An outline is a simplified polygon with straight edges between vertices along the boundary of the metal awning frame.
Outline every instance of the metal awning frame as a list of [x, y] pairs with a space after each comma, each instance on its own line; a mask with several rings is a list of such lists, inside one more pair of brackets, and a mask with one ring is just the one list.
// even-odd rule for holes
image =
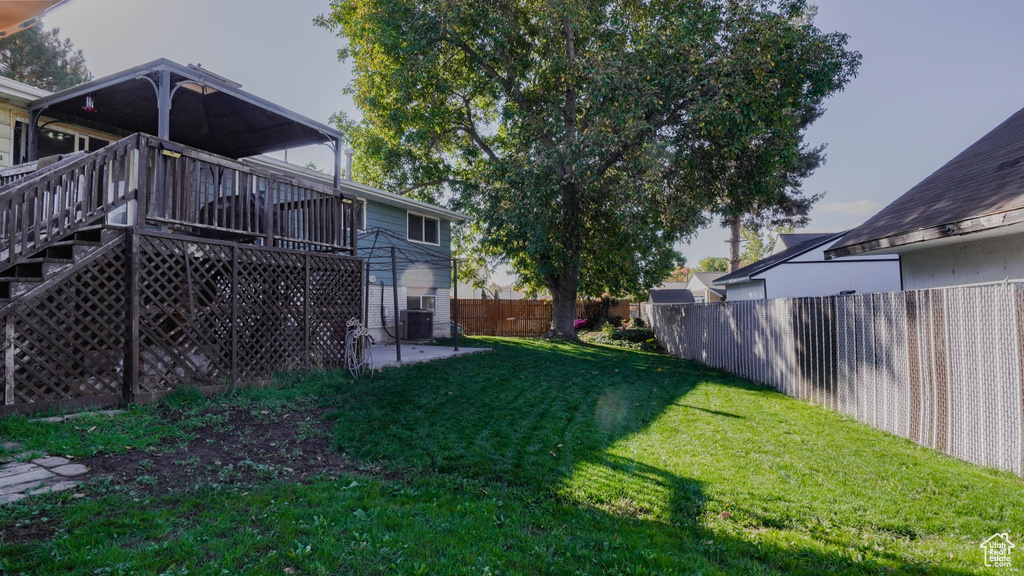
[[[333, 149], [335, 164], [334, 185], [340, 184], [341, 161], [343, 133], [338, 130], [244, 91], [237, 85], [201, 68], [184, 66], [166, 59], [158, 59], [148, 63], [79, 85], [30, 102], [28, 106], [30, 125], [28, 146], [29, 160], [36, 160], [38, 152], [39, 119], [44, 115], [66, 123], [87, 125], [91, 123], [87, 116], [55, 112], [53, 106], [71, 101], [80, 101], [94, 92], [143, 79], [149, 82], [155, 92], [157, 101], [158, 127], [156, 136], [170, 141], [171, 113], [174, 98], [185, 85], [194, 85], [202, 88], [204, 92], [208, 88], [281, 119], [283, 125], [290, 124], [301, 127], [308, 136], [278, 149], [304, 145], [325, 144]], [[111, 133], [125, 132], [125, 126], [106, 126]], [[265, 151], [255, 150], [237, 157], [256, 155]], [[180, 79], [172, 83], [172, 74]]]

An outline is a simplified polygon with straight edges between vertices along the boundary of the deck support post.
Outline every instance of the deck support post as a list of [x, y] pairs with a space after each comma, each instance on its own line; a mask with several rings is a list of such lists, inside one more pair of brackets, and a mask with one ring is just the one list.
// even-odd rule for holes
[[401, 365], [401, 349], [400, 326], [400, 315], [398, 305], [398, 283], [396, 257], [396, 249], [393, 245], [390, 250], [391, 258], [393, 297], [395, 325], [396, 360]]
[[310, 329], [311, 325], [310, 278], [310, 256], [308, 252], [304, 255], [304, 266], [305, 272], [303, 302], [304, 302], [303, 327], [303, 339], [305, 364], [305, 368], [308, 372], [312, 366], [311, 351], [310, 340], [311, 342]]
[[14, 397], [15, 379], [15, 331], [12, 313], [9, 313], [5, 316], [4, 323], [5, 328], [4, 335], [5, 367], [5, 387], [4, 404], [8, 406], [13, 405], [15, 401]]
[[[341, 160], [342, 150], [341, 146], [342, 144], [340, 138], [334, 138], [332, 141], [332, 146], [334, 153], [334, 174], [333, 185], [336, 189], [340, 187], [341, 177], [340, 173], [341, 171]], [[350, 175], [346, 174], [347, 179], [351, 179]]]
[[134, 403], [136, 394], [139, 388], [140, 358], [140, 330], [138, 292], [138, 267], [139, 259], [138, 240], [135, 230], [129, 227], [124, 230], [125, 238], [125, 269], [124, 278], [125, 324], [121, 400], [126, 403]]
[[171, 106], [171, 89], [170, 70], [164, 69], [159, 72], [159, 80], [157, 88], [158, 108], [158, 138], [165, 140], [170, 140], [170, 121], [169, 117]]
[[238, 308], [239, 286], [239, 272], [238, 268], [239, 252], [238, 244], [232, 244], [232, 269], [231, 292], [231, 317], [230, 321], [231, 331], [231, 376], [233, 384], [237, 384], [239, 381], [238, 364], [239, 366], [238, 349]]

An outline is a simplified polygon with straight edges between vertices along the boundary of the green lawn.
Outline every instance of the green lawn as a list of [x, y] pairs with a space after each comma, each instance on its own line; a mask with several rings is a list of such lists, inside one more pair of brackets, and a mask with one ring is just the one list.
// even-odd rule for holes
[[136, 408], [118, 418], [85, 419], [74, 425], [31, 423], [20, 417], [0, 420], [0, 439], [21, 441], [30, 449], [80, 457], [129, 450], [173, 453], [228, 406], [270, 416], [330, 406], [329, 425], [338, 447], [356, 465], [349, 473], [302, 479], [200, 485], [169, 493], [155, 493], [140, 485], [93, 482], [78, 492], [86, 496], [50, 495], [0, 508], [0, 574], [736, 574], [1007, 574], [1009, 569], [984, 570], [979, 542], [998, 531], [1019, 543], [1014, 566], [1024, 567], [1024, 481], [1012, 475], [968, 465], [732, 376], [668, 356], [597, 346], [510, 339], [475, 339], [462, 344], [493, 346], [491, 353], [396, 369], [356, 383], [335, 373], [281, 377], [287, 387], [241, 391], [207, 401], [184, 394], [161, 406]]

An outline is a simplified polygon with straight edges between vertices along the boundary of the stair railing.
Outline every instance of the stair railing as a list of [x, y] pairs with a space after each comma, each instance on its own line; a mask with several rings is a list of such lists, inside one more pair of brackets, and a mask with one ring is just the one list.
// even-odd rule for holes
[[0, 192], [0, 265], [12, 264], [42, 250], [76, 231], [102, 220], [112, 213], [125, 206], [125, 224], [130, 216], [126, 206], [137, 197], [139, 182], [140, 136], [136, 134], [67, 163], [34, 173], [15, 182]]

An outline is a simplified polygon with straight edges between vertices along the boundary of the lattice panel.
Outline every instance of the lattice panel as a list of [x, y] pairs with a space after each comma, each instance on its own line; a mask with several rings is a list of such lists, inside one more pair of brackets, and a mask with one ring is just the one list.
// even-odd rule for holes
[[314, 365], [337, 366], [343, 362], [344, 340], [347, 329], [346, 324], [350, 318], [362, 318], [362, 286], [361, 279], [363, 275], [362, 260], [337, 257], [328, 258], [309, 255], [309, 330], [310, 360]]
[[231, 311], [232, 253], [230, 248], [222, 245], [140, 235], [139, 239], [140, 391], [152, 392], [171, 389], [184, 384], [206, 385], [225, 382], [230, 377], [231, 359]]
[[238, 375], [243, 378], [263, 378], [278, 370], [304, 367], [306, 363], [304, 355], [305, 273], [305, 255], [247, 248], [239, 251], [238, 262]]
[[26, 301], [1, 320], [5, 324], [6, 334], [4, 349], [8, 360], [13, 360], [14, 372], [9, 375], [4, 369], [4, 379], [8, 387], [13, 386], [6, 403], [40, 403], [119, 393], [122, 379], [124, 316], [125, 310], [124, 290], [125, 260], [122, 240], [118, 239], [103, 248], [101, 253], [61, 280], [56, 280], [52, 288], [41, 297]]

